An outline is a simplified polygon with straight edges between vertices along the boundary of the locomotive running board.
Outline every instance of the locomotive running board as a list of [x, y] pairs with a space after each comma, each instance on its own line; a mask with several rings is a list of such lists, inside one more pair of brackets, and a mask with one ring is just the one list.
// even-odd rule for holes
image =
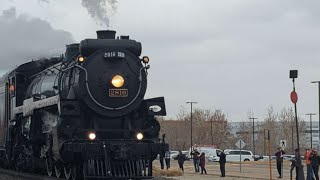
[[13, 110], [14, 114], [18, 114], [23, 113], [23, 116], [28, 116], [32, 115], [34, 110], [37, 109], [54, 105], [56, 105], [58, 104], [60, 100], [59, 95], [58, 95], [36, 101], [33, 100], [35, 100], [34, 97], [27, 99], [23, 101], [23, 105], [21, 106], [15, 107]]

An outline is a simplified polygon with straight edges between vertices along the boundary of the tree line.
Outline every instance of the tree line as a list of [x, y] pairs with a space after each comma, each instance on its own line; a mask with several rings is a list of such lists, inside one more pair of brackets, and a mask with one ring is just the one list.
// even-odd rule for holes
[[[293, 154], [294, 149], [297, 147], [296, 130], [296, 126], [294, 113], [291, 108], [283, 108], [279, 111], [276, 111], [272, 106], [267, 109], [262, 121], [260, 116], [258, 122], [255, 122], [254, 133], [253, 132], [253, 120], [254, 114], [250, 111], [247, 113], [248, 119], [242, 122], [240, 122], [238, 127], [233, 127], [226, 114], [219, 109], [212, 110], [195, 108], [192, 114], [192, 139], [193, 145], [213, 145], [222, 149], [237, 149], [235, 143], [241, 138], [247, 145], [243, 148], [253, 151], [254, 148], [257, 155], [267, 155], [269, 146], [268, 145], [267, 137], [268, 129], [270, 134], [270, 146], [272, 154], [280, 144], [280, 140], [286, 140], [287, 144], [286, 151]], [[176, 119], [166, 120], [162, 118], [158, 119], [161, 126], [160, 134], [166, 134], [166, 142], [168, 142], [171, 150], [188, 150], [191, 145], [191, 113], [181, 108]], [[306, 124], [302, 118], [298, 117], [300, 146], [303, 150], [306, 146]], [[254, 142], [253, 139], [253, 133], [254, 135]]]

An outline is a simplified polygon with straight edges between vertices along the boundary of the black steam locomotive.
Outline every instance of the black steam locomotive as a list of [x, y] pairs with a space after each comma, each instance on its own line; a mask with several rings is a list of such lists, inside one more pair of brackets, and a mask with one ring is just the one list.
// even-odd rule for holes
[[145, 179], [152, 177], [152, 162], [160, 151], [166, 151], [168, 147], [163, 138], [159, 139], [160, 125], [154, 116], [166, 114], [164, 101], [163, 97], [144, 99], [147, 86], [147, 74], [149, 58], [145, 56], [140, 59], [141, 51], [141, 43], [129, 39], [129, 36], [122, 36], [115, 38], [115, 31], [97, 31], [98, 39], [86, 39], [77, 44], [67, 45], [65, 56], [28, 62], [19, 66], [0, 79], [0, 153], [2, 167], [25, 171], [39, 171], [43, 170], [50, 176], [64, 176], [68, 179], [88, 179], [92, 178], [115, 179]]

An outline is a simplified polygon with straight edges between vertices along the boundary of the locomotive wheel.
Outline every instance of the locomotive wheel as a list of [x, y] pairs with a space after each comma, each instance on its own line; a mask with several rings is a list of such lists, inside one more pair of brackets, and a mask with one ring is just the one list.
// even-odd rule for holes
[[57, 178], [61, 178], [60, 177], [62, 173], [62, 170], [61, 166], [57, 165], [56, 164], [54, 168], [55, 170], [55, 174]]
[[72, 167], [72, 171], [71, 176], [72, 180], [82, 179], [80, 178], [84, 175], [81, 174], [84, 173], [82, 171], [82, 167], [83, 166], [75, 165]]
[[54, 169], [53, 165], [52, 160], [49, 159], [51, 158], [46, 158], [46, 166], [47, 174], [48, 176], [52, 176], [53, 174], [53, 167]]
[[64, 172], [65, 178], [69, 180], [71, 178], [72, 168], [71, 168], [67, 165], [65, 166], [64, 167]]
[[82, 171], [83, 176], [85, 179], [88, 174], [87, 171], [88, 170], [88, 166], [87, 161], [85, 161], [83, 162]]
[[87, 166], [88, 174], [89, 175], [94, 175], [92, 176], [96, 175], [95, 172], [95, 160], [91, 159], [89, 159], [88, 162]]

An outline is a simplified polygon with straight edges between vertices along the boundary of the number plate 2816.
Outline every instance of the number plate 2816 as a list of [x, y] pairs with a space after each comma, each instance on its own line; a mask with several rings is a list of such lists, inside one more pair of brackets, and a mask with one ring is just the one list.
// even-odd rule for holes
[[128, 89], [109, 89], [109, 97], [128, 97]]

